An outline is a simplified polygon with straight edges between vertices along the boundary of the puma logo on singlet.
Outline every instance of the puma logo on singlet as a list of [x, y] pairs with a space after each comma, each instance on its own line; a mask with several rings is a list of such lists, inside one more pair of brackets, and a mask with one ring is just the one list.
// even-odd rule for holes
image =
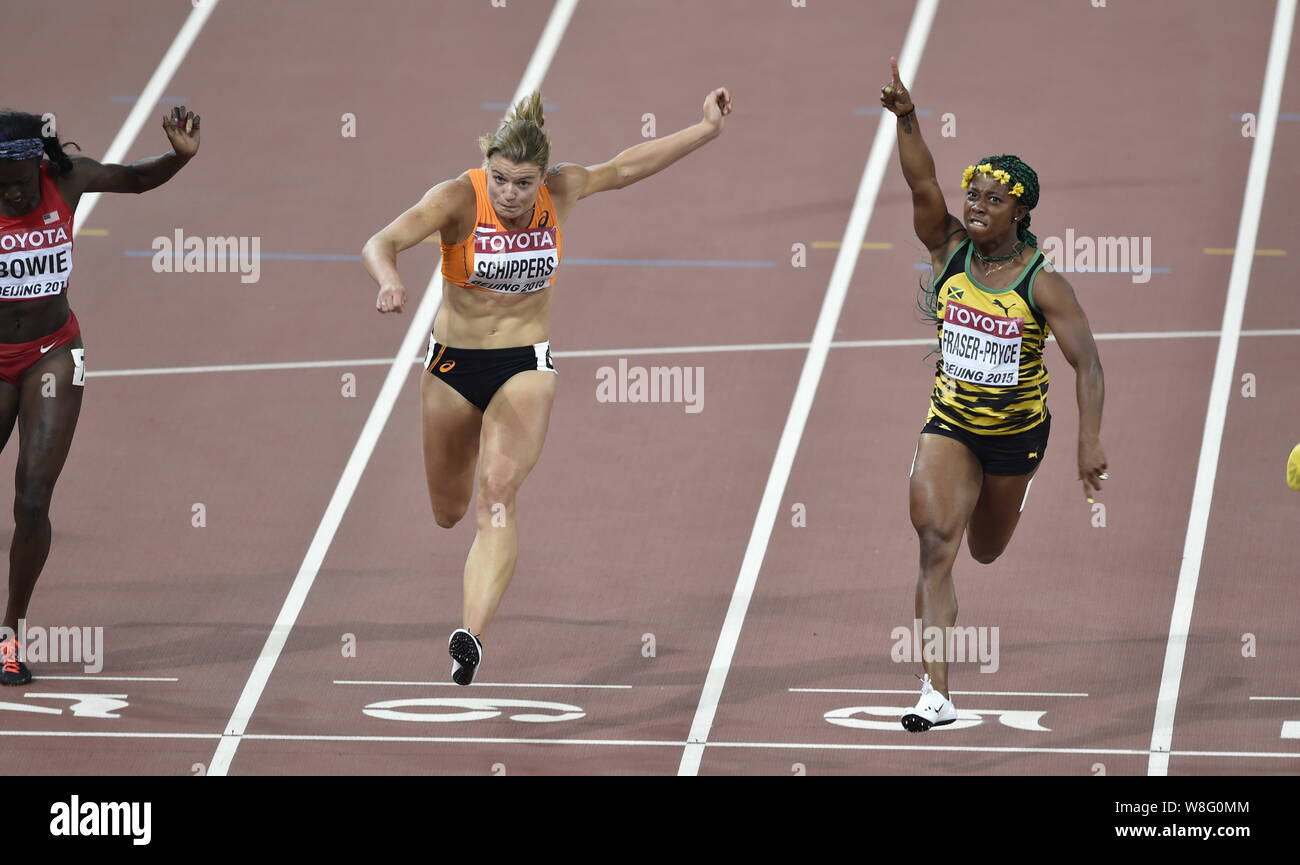
[[1002, 309], [1005, 313], [1010, 314], [1012, 310], [996, 299], [992, 299], [991, 302], [995, 305]]

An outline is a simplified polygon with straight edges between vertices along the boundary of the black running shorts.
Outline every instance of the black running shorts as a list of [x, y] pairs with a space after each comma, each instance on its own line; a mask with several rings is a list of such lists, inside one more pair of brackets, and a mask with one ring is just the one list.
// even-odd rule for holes
[[550, 356], [549, 341], [527, 346], [493, 349], [468, 349], [456, 348], [437, 343], [431, 334], [425, 365], [426, 371], [447, 383], [481, 411], [485, 411], [493, 396], [508, 379], [521, 372], [535, 370], [558, 374]]
[[921, 432], [949, 437], [958, 440], [967, 446], [978, 459], [985, 474], [1012, 476], [1026, 475], [1035, 471], [1044, 456], [1048, 441], [1051, 418], [1049, 414], [1044, 421], [1031, 429], [1018, 433], [1006, 435], [980, 435], [949, 423], [937, 416], [933, 417], [926, 423]]

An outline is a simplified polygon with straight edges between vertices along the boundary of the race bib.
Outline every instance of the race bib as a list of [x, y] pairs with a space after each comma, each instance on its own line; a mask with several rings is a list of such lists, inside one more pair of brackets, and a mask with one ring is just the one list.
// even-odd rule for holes
[[514, 231], [497, 231], [478, 229], [473, 239], [474, 257], [473, 273], [469, 275], [468, 282], [480, 288], [506, 293], [529, 293], [547, 287], [558, 265], [557, 231], [555, 226]]
[[56, 221], [47, 228], [18, 228], [0, 232], [0, 301], [22, 300], [58, 295], [65, 289], [72, 271], [72, 243], [70, 233], [70, 221]]
[[1024, 318], [1014, 318], [992, 315], [949, 299], [945, 305], [941, 345], [943, 356], [944, 372], [951, 378], [984, 386], [1005, 386], [1018, 384]]

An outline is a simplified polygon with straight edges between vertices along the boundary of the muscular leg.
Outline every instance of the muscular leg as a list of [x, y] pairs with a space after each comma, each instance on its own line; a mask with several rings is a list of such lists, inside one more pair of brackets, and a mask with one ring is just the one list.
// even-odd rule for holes
[[[82, 402], [83, 386], [73, 384], [75, 363], [70, 349], [81, 348], [83, 341], [79, 338], [42, 359], [26, 372], [20, 389], [18, 423], [20, 441], [16, 476], [14, 513], [15, 527], [10, 553], [9, 595], [3, 625], [16, 630], [19, 619], [25, 618], [34, 587], [46, 561], [52, 539], [49, 513], [53, 490], [69, 451]], [[47, 374], [52, 374], [52, 380], [46, 381]]]
[[422, 373], [421, 386], [422, 408], [422, 439], [428, 489], [435, 521], [443, 528], [451, 528], [465, 515], [473, 490], [474, 471], [478, 453], [483, 414], [449, 385], [426, 371]]
[[18, 387], [5, 381], [0, 381], [0, 451], [6, 446], [15, 425], [19, 409], [21, 392]]
[[1018, 476], [985, 475], [978, 501], [970, 518], [967, 530], [968, 547], [972, 557], [982, 564], [992, 563], [1006, 548], [1020, 519], [1020, 511], [1029, 483], [1033, 476], [1033, 472]]
[[466, 563], [464, 577], [464, 628], [481, 635], [490, 622], [513, 575], [517, 557], [516, 501], [519, 488], [539, 458], [547, 431], [557, 385], [557, 376], [551, 372], [525, 371], [510, 378], [495, 395], [484, 414], [480, 448], [479, 491], [476, 506], [478, 530]]
[[[958, 608], [952, 577], [952, 566], [960, 547], [961, 538], [980, 493], [982, 473], [978, 460], [964, 444], [951, 438], [932, 434], [921, 434], [910, 484], [910, 513], [920, 544], [920, 570], [916, 587], [915, 614], [922, 622], [922, 628], [937, 627], [945, 630], [955, 624]], [[948, 697], [948, 661], [922, 661], [935, 690]]]
[[[0, 449], [6, 446], [15, 425], [19, 409], [21, 392], [17, 386], [5, 381], [0, 381]], [[0, 628], [0, 641], [10, 635]]]

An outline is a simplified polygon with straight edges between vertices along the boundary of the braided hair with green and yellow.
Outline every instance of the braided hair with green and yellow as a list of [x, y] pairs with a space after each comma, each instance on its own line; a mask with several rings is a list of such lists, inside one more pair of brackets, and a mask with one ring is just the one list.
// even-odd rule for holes
[[[968, 188], [976, 172], [991, 177], [1007, 186], [1010, 195], [1018, 197], [1020, 204], [1031, 210], [1038, 204], [1040, 191], [1038, 177], [1032, 168], [1015, 155], [1006, 154], [986, 157], [963, 171], [961, 188]], [[1017, 237], [1022, 244], [1036, 248], [1038, 244], [1036, 236], [1029, 230], [1031, 215], [1027, 212], [1017, 223]]]
[[[977, 172], [1004, 184], [1008, 189], [1008, 194], [1017, 197], [1020, 204], [1031, 210], [1038, 204], [1040, 191], [1037, 173], [1016, 155], [1004, 154], [986, 157], [967, 167], [962, 173], [961, 189], [968, 189]], [[1038, 248], [1038, 239], [1029, 229], [1032, 214], [1026, 212], [1017, 222], [1017, 242], [1009, 254], [1002, 256], [985, 256], [976, 247], [973, 254], [988, 265], [1015, 259], [1026, 247]], [[938, 282], [922, 276], [919, 282], [917, 305], [925, 322], [936, 325], [940, 323], [938, 316]]]

